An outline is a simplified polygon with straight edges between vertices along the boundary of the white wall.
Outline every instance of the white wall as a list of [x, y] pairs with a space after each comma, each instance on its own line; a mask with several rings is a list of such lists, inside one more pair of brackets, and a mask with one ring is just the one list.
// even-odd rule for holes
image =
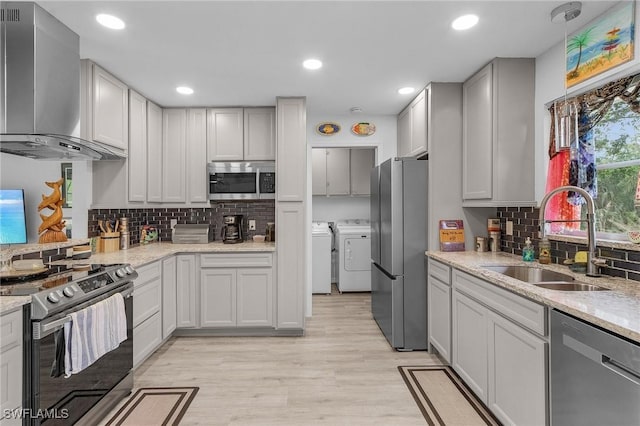
[[370, 219], [370, 197], [366, 196], [353, 197], [337, 196], [332, 197], [318, 196], [313, 196], [312, 217], [313, 221], [334, 221], [346, 219]]
[[[536, 58], [535, 107], [535, 144], [536, 148], [535, 157], [536, 172], [535, 181], [535, 191], [536, 199], [539, 203], [545, 194], [546, 178], [549, 158], [548, 151], [550, 120], [546, 104], [558, 98], [563, 97], [565, 93], [564, 78], [565, 68], [564, 39], [554, 46]], [[635, 59], [569, 89], [568, 96], [576, 95], [594, 88], [607, 82], [630, 74], [637, 73], [640, 69], [640, 33], [635, 30]], [[635, 21], [640, 23], [640, 7], [635, 7]], [[584, 22], [580, 29], [589, 24], [589, 22]]]

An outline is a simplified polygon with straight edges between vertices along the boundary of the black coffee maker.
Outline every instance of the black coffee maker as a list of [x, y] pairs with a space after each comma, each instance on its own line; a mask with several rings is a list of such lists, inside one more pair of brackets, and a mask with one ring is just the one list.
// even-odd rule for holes
[[221, 236], [223, 243], [227, 244], [240, 243], [244, 242], [243, 228], [242, 230], [243, 219], [243, 215], [223, 215], [223, 224]]

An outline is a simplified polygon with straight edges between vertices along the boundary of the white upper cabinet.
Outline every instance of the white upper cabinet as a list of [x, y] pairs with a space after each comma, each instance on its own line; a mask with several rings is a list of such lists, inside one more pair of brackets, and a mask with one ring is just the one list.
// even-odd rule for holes
[[326, 149], [322, 148], [314, 148], [312, 151], [312, 195], [327, 195], [327, 156]]
[[350, 150], [350, 165], [351, 195], [370, 195], [370, 174], [375, 162], [375, 149], [356, 149], [354, 148]]
[[252, 161], [275, 160], [275, 147], [276, 143], [275, 128], [275, 107], [262, 107], [260, 108], [212, 108], [207, 110], [207, 154], [208, 161]]
[[163, 109], [162, 162], [162, 201], [167, 202], [186, 202], [186, 141], [187, 113], [186, 109]]
[[244, 114], [242, 108], [207, 109], [207, 143], [208, 161], [239, 161], [243, 160], [243, 130], [244, 132], [243, 121]]
[[350, 157], [350, 150], [341, 148], [330, 148], [326, 150], [326, 163], [327, 169], [326, 173], [327, 177], [327, 195], [349, 195], [350, 191], [350, 171], [349, 167]]
[[189, 109], [187, 119], [187, 167], [188, 201], [197, 203], [202, 202], [208, 202], [208, 191], [207, 186], [208, 178], [206, 168], [207, 161], [206, 120], [206, 109]]
[[132, 202], [146, 202], [147, 187], [147, 100], [141, 95], [131, 90], [129, 92], [129, 153], [127, 161], [128, 165], [128, 200]]
[[149, 101], [147, 103], [147, 157], [146, 161], [147, 167], [147, 202], [162, 202], [162, 197], [162, 138], [163, 126], [162, 122], [163, 116], [162, 109], [157, 105]]
[[122, 82], [94, 63], [88, 60], [82, 60], [83, 96], [82, 103], [83, 115], [82, 134], [84, 138], [109, 145], [125, 151], [128, 149], [128, 102], [129, 98], [128, 87]]
[[306, 181], [307, 146], [306, 137], [306, 102], [304, 98], [278, 98], [276, 111], [277, 117], [277, 137], [276, 184], [278, 201], [304, 201], [305, 197]]
[[397, 157], [407, 157], [411, 150], [411, 110], [409, 105], [398, 115], [397, 124]]
[[409, 152], [409, 156], [417, 157], [427, 152], [427, 115], [426, 88], [414, 99], [410, 105], [411, 117], [411, 151]]
[[271, 107], [263, 108], [244, 108], [244, 161], [267, 160], [275, 160], [275, 147], [276, 143], [275, 134], [275, 108]]
[[371, 148], [312, 148], [312, 195], [370, 195], [370, 171], [375, 161], [375, 150]]
[[413, 101], [398, 115], [397, 124], [397, 153], [398, 157], [419, 157], [427, 153], [428, 146], [427, 137], [427, 95], [426, 97], [427, 88], [419, 93]]
[[467, 80], [463, 85], [463, 205], [469, 207], [526, 206], [535, 205], [534, 182], [534, 126], [535, 60], [530, 58], [496, 58]]

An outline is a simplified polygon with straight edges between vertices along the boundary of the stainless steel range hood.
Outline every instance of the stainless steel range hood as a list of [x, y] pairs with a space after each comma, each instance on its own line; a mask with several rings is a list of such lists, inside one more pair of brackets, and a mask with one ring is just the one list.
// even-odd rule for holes
[[31, 2], [1, 2], [0, 10], [0, 152], [38, 159], [57, 160], [111, 160], [125, 158], [127, 152], [102, 144], [80, 139], [80, 71], [79, 36], [35, 3]]

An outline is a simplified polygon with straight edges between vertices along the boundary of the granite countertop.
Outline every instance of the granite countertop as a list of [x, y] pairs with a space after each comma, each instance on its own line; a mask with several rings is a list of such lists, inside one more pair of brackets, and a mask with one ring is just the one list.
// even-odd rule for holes
[[178, 253], [188, 253], [226, 252], [231, 253], [254, 252], [275, 252], [276, 248], [275, 242], [263, 242], [259, 243], [251, 241], [247, 241], [237, 244], [225, 244], [219, 241], [215, 241], [208, 244], [177, 244], [160, 242], [146, 245], [142, 245], [125, 250], [108, 253], [95, 253], [90, 258], [83, 261], [83, 263], [129, 263], [135, 268]]
[[[113, 263], [129, 263], [135, 268], [164, 258], [179, 253], [209, 253], [222, 252], [231, 253], [254, 252], [275, 252], [276, 248], [275, 242], [260, 242], [247, 241], [237, 244], [223, 244], [220, 240], [207, 244], [191, 244], [155, 243], [133, 247], [129, 249], [108, 253], [95, 253], [88, 259], [74, 261], [70, 259], [58, 261], [52, 263], [102, 263], [106, 264]], [[0, 296], [0, 314], [5, 314], [31, 302], [31, 296]], [[31, 252], [25, 247], [20, 248], [18, 253], [14, 251], [11, 255], [22, 254], [42, 250], [42, 245], [31, 245]], [[89, 240], [69, 240], [76, 244], [66, 244], [59, 247], [71, 246], [85, 243]], [[46, 249], [58, 248], [47, 245]]]
[[[554, 264], [542, 265], [537, 262], [523, 262], [521, 257], [501, 252], [496, 253], [490, 252], [479, 253], [471, 251], [457, 252], [426, 251], [425, 255], [466, 272], [535, 301], [570, 314], [635, 341], [640, 342], [640, 282], [605, 276], [594, 278], [570, 271], [568, 267]], [[580, 291], [568, 292], [541, 288], [481, 267], [489, 265], [527, 265], [552, 270], [573, 276], [576, 281], [608, 288], [612, 291]]]

